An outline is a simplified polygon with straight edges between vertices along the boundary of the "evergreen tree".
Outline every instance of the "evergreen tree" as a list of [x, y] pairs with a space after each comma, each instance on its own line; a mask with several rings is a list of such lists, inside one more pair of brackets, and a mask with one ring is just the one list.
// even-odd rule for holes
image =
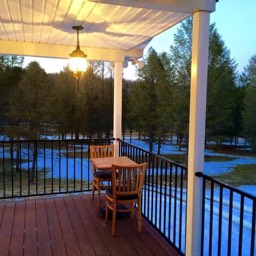
[[187, 144], [188, 138], [189, 112], [190, 87], [191, 71], [191, 56], [192, 34], [192, 17], [182, 22], [180, 28], [177, 29], [177, 32], [174, 36], [174, 44], [170, 48], [170, 56], [171, 64], [174, 70], [175, 87], [173, 88], [174, 92], [174, 120], [175, 124], [174, 131], [177, 136], [177, 143], [183, 143]]
[[47, 100], [50, 94], [51, 87], [47, 75], [37, 62], [31, 62], [27, 67], [21, 77], [21, 79], [17, 87], [15, 87], [10, 98], [10, 110], [8, 114], [9, 119], [13, 122], [14, 128], [10, 134], [11, 138], [25, 138], [35, 140], [39, 139], [41, 134], [43, 133], [43, 126], [45, 121], [47, 120], [48, 110]]
[[[20, 139], [39, 140], [44, 131], [44, 127], [47, 120], [48, 112], [48, 106], [47, 102], [50, 94], [50, 83], [47, 75], [37, 62], [31, 62], [27, 67], [22, 75], [18, 86], [14, 88], [10, 97], [10, 110], [8, 113], [8, 117], [12, 123], [12, 129], [8, 129], [8, 134], [11, 139]], [[31, 172], [29, 175], [30, 181], [34, 181], [35, 174], [37, 167], [38, 145], [34, 145], [31, 141], [29, 149], [33, 152], [30, 154], [32, 157], [32, 166], [30, 170]], [[17, 159], [17, 172], [20, 168], [20, 159], [18, 159], [20, 149], [17, 145], [17, 151], [16, 155]]]
[[[210, 31], [209, 59], [208, 70], [208, 79], [206, 129], [206, 138], [220, 144], [228, 138], [232, 138], [241, 132], [241, 126], [237, 128], [238, 121], [237, 117], [241, 114], [239, 108], [239, 98], [237, 95], [236, 78], [237, 80], [236, 69], [236, 65], [234, 61], [230, 56], [230, 52], [225, 46], [223, 41], [217, 31], [215, 24], [210, 24]], [[192, 18], [188, 18], [180, 25], [174, 38], [174, 44], [171, 48], [171, 62], [174, 68], [177, 87], [173, 90], [177, 97], [174, 97], [176, 110], [175, 111], [175, 130], [180, 142], [184, 139], [186, 143], [188, 139], [189, 105], [190, 84], [191, 70], [191, 56], [192, 34]]]
[[133, 106], [133, 115], [136, 125], [137, 130], [143, 132], [147, 136], [149, 143], [149, 151], [153, 151], [153, 144], [158, 141], [158, 153], [160, 153], [161, 142], [164, 137], [166, 137], [170, 129], [170, 125], [167, 123], [171, 120], [168, 118], [171, 111], [168, 110], [168, 106], [171, 106], [170, 102], [172, 102], [172, 93], [168, 73], [167, 71], [170, 67], [167, 57], [165, 53], [158, 55], [154, 49], [150, 48], [147, 56], [145, 59], [145, 65], [143, 69], [138, 70], [139, 81], [135, 83], [131, 91], [132, 98], [131, 103]]
[[8, 68], [13, 67], [22, 67], [24, 61], [24, 57], [23, 56], [9, 55], [1, 55], [0, 53], [0, 71], [2, 71]]
[[9, 110], [9, 101], [10, 95], [11, 95], [14, 88], [18, 85], [21, 75], [23, 71], [22, 67], [23, 61], [24, 58], [19, 56], [9, 55], [0, 55], [0, 121], [1, 123], [9, 121], [7, 120], [6, 114]]
[[256, 151], [256, 55], [252, 56], [242, 75], [243, 79], [242, 79], [245, 89], [244, 108], [243, 115], [243, 119], [244, 137], [247, 138], [250, 143], [251, 146], [253, 151]]
[[219, 145], [228, 138], [231, 139], [237, 134], [236, 129], [238, 129], [234, 121], [236, 120], [235, 116], [239, 115], [237, 108], [237, 99], [236, 81], [237, 77], [236, 72], [236, 63], [230, 56], [230, 52], [224, 44], [224, 43], [217, 31], [214, 23], [210, 27], [210, 45], [209, 54], [208, 77], [207, 106], [207, 126], [206, 133], [207, 139], [215, 141]]
[[97, 134], [99, 138], [104, 136], [109, 137], [113, 127], [113, 78], [112, 76], [113, 74], [110, 67], [109, 63], [105, 62], [93, 62], [93, 71], [94, 77], [97, 81], [98, 85], [98, 91], [97, 93], [99, 101], [100, 107], [98, 122], [99, 129], [100, 129]]
[[101, 121], [102, 115], [102, 89], [101, 79], [94, 73], [93, 66], [87, 70], [87, 71], [82, 83], [82, 93], [81, 98], [83, 102], [81, 102], [82, 107], [84, 110], [83, 116], [81, 116], [81, 123], [82, 121], [86, 132], [90, 138], [96, 135], [100, 138], [102, 135], [103, 127], [103, 121]]
[[53, 125], [57, 127], [58, 131], [62, 138], [65, 138], [67, 134], [72, 134], [73, 130], [74, 114], [75, 108], [74, 103], [75, 105], [75, 99], [76, 81], [69, 70], [66, 68], [58, 74], [55, 82], [50, 101], [51, 110], [50, 115], [50, 121]]

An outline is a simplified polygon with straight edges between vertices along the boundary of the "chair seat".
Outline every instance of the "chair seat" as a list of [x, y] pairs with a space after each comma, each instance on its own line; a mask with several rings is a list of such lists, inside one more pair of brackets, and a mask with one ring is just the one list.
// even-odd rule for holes
[[[133, 194], [135, 195], [117, 195], [117, 200], [133, 200], [138, 198], [138, 194]], [[112, 188], [107, 188], [106, 190], [106, 194], [112, 198], [113, 198], [113, 193]]]
[[94, 177], [102, 179], [109, 179], [107, 178], [111, 179], [112, 175], [112, 174], [111, 170], [99, 170], [94, 173]]

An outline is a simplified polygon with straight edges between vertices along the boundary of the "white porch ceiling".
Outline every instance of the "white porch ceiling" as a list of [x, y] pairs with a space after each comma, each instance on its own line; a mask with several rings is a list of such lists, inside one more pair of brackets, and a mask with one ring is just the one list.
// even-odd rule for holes
[[80, 33], [80, 45], [82, 50], [88, 55], [88, 59], [112, 61], [124, 61], [125, 57], [141, 57], [144, 49], [152, 38], [190, 16], [197, 10], [203, 10], [211, 12], [215, 10], [215, 0], [142, 0], [138, 1], [126, 0], [89, 0], [0, 0], [0, 54], [15, 54], [19, 55], [64, 58], [68, 58], [69, 53], [73, 51], [76, 45], [76, 33], [71, 27], [75, 25], [81, 25], [85, 28]]

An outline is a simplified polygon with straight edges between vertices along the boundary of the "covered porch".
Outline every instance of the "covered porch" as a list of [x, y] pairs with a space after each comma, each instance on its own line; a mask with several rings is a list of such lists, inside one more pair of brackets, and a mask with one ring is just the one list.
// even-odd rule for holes
[[[46, 1], [39, 2], [11, 1], [1, 2], [0, 7], [2, 11], [0, 37], [1, 54], [14, 54], [28, 56], [34, 56], [58, 58], [68, 58], [74, 47], [75, 34], [72, 30], [73, 25], [84, 25], [85, 31], [80, 36], [80, 46], [87, 55], [88, 60], [108, 61], [114, 63], [114, 114], [113, 131], [114, 143], [118, 152], [121, 135], [122, 119], [122, 80], [123, 64], [132, 59], [140, 59], [143, 55], [143, 50], [150, 40], [157, 35], [188, 17], [193, 16], [193, 35], [192, 52], [190, 113], [188, 166], [187, 177], [187, 192], [186, 197], [187, 203], [186, 212], [186, 238], [185, 255], [200, 255], [202, 241], [199, 230], [202, 226], [202, 199], [203, 188], [202, 179], [196, 176], [196, 172], [202, 173], [204, 158], [204, 145], [207, 75], [209, 28], [209, 16], [215, 9], [215, 0], [167, 1], [143, 0], [139, 1], [113, 0], [70, 0]], [[40, 218], [36, 217], [35, 221], [40, 224]]]

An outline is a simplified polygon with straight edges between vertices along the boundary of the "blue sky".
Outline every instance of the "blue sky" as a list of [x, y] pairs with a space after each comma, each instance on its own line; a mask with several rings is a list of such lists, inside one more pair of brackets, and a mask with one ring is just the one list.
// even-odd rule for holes
[[[231, 58], [234, 58], [237, 64], [237, 70], [240, 74], [248, 63], [251, 57], [256, 54], [256, 0], [220, 0], [216, 4], [216, 11], [212, 13], [210, 19], [211, 23], [215, 22], [218, 32], [224, 41], [225, 45], [231, 52]], [[162, 52], [164, 51], [169, 52], [170, 46], [173, 42], [173, 36], [177, 29], [178, 25], [177, 25], [154, 38], [145, 50], [144, 55], [151, 45], [157, 52]], [[42, 58], [26, 58], [25, 65], [32, 60], [37, 60], [44, 69], [49, 73], [59, 72], [63, 67], [67, 65], [67, 60], [50, 59]], [[127, 69], [124, 70], [124, 78], [130, 79], [134, 79], [134, 66], [129, 65]]]
[[[248, 64], [249, 59], [256, 53], [256, 0], [220, 0], [216, 4], [216, 11], [210, 15], [210, 23], [215, 23], [218, 31], [224, 41], [225, 45], [231, 52], [231, 58], [234, 58], [238, 65], [238, 72], [242, 71], [244, 67]], [[156, 51], [160, 52], [165, 51], [169, 52], [170, 45], [173, 43], [173, 36], [177, 29], [178, 25], [174, 28], [172, 28], [153, 39], [150, 44]]]

